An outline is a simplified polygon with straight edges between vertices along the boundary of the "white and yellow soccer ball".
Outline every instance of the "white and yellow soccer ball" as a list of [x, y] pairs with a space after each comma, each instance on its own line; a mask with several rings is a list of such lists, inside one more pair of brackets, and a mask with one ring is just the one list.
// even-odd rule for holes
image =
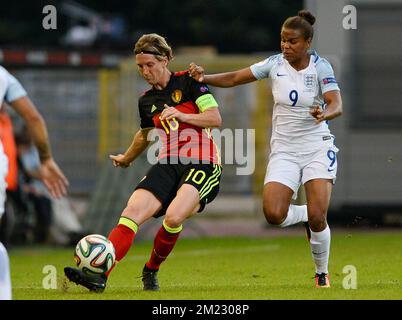
[[87, 274], [103, 274], [110, 270], [115, 262], [115, 250], [113, 245], [111, 241], [102, 235], [96, 234], [92, 234], [84, 237], [78, 242], [75, 248], [74, 260], [76, 261], [77, 267]]

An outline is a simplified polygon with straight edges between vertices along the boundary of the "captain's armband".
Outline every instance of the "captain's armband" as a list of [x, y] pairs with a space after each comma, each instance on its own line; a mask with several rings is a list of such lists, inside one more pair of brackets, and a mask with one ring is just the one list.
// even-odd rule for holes
[[203, 112], [208, 109], [218, 107], [218, 104], [212, 94], [205, 94], [201, 96], [196, 100], [196, 103], [200, 111]]

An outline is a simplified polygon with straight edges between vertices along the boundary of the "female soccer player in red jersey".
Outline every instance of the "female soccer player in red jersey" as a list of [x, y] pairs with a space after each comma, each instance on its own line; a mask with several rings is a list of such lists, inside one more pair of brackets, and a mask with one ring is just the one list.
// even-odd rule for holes
[[[172, 50], [164, 38], [156, 34], [145, 34], [136, 43], [134, 51], [139, 73], [152, 87], [139, 98], [139, 111], [141, 122], [140, 129], [135, 135], [131, 144], [124, 154], [112, 155], [110, 157], [116, 167], [127, 168], [146, 149], [150, 142], [147, 138], [149, 131], [156, 128], [163, 145], [158, 157], [158, 163], [153, 166], [138, 184], [121, 215], [118, 225], [110, 232], [109, 239], [115, 247], [117, 261], [121, 260], [129, 250], [139, 227], [150, 218], [165, 215], [162, 225], [156, 235], [150, 258], [144, 267], [142, 275], [144, 290], [159, 290], [157, 275], [160, 266], [172, 250], [183, 227], [183, 221], [198, 212], [202, 211], [207, 203], [211, 202], [218, 193], [222, 168], [220, 164], [219, 153], [208, 128], [221, 126], [221, 118], [217, 103], [207, 85], [199, 83], [190, 77], [188, 71], [173, 73], [167, 68], [172, 57]], [[91, 290], [100, 292], [104, 290], [109, 273], [101, 276], [89, 275], [76, 268], [66, 267], [65, 274], [70, 280]]]

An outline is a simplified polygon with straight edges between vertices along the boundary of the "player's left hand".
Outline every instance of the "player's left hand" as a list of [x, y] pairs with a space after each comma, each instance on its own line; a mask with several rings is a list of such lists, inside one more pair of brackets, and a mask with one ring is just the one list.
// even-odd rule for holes
[[204, 79], [205, 73], [203, 67], [199, 66], [192, 62], [189, 67], [189, 73], [190, 77], [191, 77], [197, 81], [202, 83]]
[[67, 188], [69, 184], [68, 180], [64, 175], [61, 170], [53, 159], [54, 158], [49, 158], [41, 163], [40, 174], [41, 174], [41, 178], [46, 187], [51, 195], [55, 198], [59, 198], [67, 194]]
[[112, 160], [114, 167], [119, 167], [126, 168], [130, 166], [131, 165], [131, 161], [128, 160], [124, 154], [119, 154], [115, 155], [109, 155], [109, 158]]
[[162, 112], [160, 116], [160, 120], [162, 121], [164, 120], [168, 121], [174, 118], [179, 121], [182, 122], [186, 122], [188, 115], [185, 113], [180, 112], [180, 111], [173, 107], [171, 107], [166, 104], [164, 105], [165, 109]]
[[325, 116], [325, 112], [322, 110], [320, 106], [313, 106], [313, 108], [311, 108], [310, 113], [316, 120], [316, 124], [320, 124], [319, 123], [326, 120]]

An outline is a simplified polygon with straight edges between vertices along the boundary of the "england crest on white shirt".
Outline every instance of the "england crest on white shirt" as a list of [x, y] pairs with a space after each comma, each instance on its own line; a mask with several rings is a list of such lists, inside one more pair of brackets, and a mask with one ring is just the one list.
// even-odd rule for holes
[[315, 89], [316, 81], [316, 74], [304, 74], [304, 85], [306, 89], [304, 92], [311, 92]]

